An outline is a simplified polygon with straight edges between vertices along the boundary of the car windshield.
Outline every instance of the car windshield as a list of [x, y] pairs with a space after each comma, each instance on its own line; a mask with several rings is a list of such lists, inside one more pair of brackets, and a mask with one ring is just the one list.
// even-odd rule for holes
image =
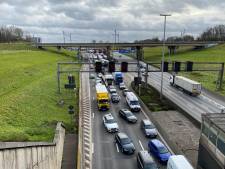
[[134, 115], [129, 111], [126, 111], [128, 112], [125, 112], [126, 116], [129, 117]]
[[122, 140], [121, 138], [121, 142], [124, 146], [124, 144], [128, 144], [132, 142], [131, 141], [129, 138], [123, 138]]
[[158, 169], [157, 165], [154, 163], [149, 163], [145, 165], [144, 168], [145, 169]]
[[106, 99], [101, 99], [103, 100], [99, 100], [99, 103], [103, 104], [108, 103], [108, 100]]
[[168, 153], [168, 152], [167, 148], [163, 147], [159, 147], [159, 151], [161, 155], [162, 154]]
[[116, 120], [114, 119], [108, 119], [106, 122], [110, 124], [115, 123], [116, 123]]
[[139, 105], [139, 102], [137, 101], [131, 101], [130, 104], [133, 105]]
[[145, 129], [154, 129], [155, 127], [155, 126], [151, 124], [149, 125], [145, 125]]

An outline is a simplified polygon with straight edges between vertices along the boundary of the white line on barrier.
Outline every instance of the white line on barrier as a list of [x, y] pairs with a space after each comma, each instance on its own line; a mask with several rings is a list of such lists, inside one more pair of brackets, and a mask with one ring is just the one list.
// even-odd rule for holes
[[94, 143], [92, 143], [92, 154], [94, 154]]
[[139, 143], [142, 149], [143, 151], [144, 149], [144, 148], [140, 140], [139, 139]]
[[119, 148], [116, 142], [116, 146], [117, 152], [119, 152]]

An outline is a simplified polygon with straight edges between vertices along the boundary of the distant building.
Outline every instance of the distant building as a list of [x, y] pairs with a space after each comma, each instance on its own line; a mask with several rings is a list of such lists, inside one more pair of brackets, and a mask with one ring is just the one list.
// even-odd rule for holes
[[200, 169], [224, 169], [225, 167], [225, 113], [211, 113], [213, 114], [208, 114], [202, 115], [202, 120], [201, 135], [199, 143], [198, 165], [197, 168]]

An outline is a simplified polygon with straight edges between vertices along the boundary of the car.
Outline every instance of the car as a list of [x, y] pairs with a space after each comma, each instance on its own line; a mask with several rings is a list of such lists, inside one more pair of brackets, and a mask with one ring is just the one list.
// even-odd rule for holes
[[124, 90], [126, 87], [124, 83], [123, 82], [119, 84], [119, 89]]
[[135, 152], [135, 148], [134, 144], [133, 144], [131, 139], [127, 136], [127, 134], [120, 132], [116, 134], [115, 137], [115, 141], [118, 146], [118, 148], [120, 148], [122, 153], [127, 154], [133, 154]]
[[94, 74], [90, 74], [90, 78], [89, 76], [90, 79], [95, 79], [95, 75]]
[[124, 97], [125, 95], [126, 97], [126, 93], [130, 91], [126, 88], [125, 89], [124, 88], [122, 92]]
[[94, 69], [94, 65], [91, 64], [90, 67], [90, 69]]
[[146, 69], [145, 68], [141, 68], [139, 69], [141, 73], [147, 72], [146, 71]]
[[136, 123], [137, 122], [137, 118], [130, 110], [126, 109], [121, 109], [119, 112], [119, 114], [122, 118], [131, 123]]
[[116, 93], [112, 93], [111, 95], [111, 99], [113, 103], [118, 103], [120, 100], [120, 96]]
[[151, 152], [153, 156], [154, 156], [162, 163], [167, 163], [168, 160], [171, 155], [171, 154], [166, 147], [160, 140], [157, 139], [153, 139], [149, 141], [148, 144], [149, 152]]
[[102, 73], [98, 73], [97, 77], [98, 76], [100, 78], [102, 78], [103, 74], [102, 76]]
[[147, 119], [143, 119], [140, 124], [141, 129], [145, 135], [146, 137], [150, 137], [153, 138], [157, 137], [158, 133], [156, 128], [155, 127], [151, 122], [151, 121]]
[[111, 133], [116, 132], [120, 131], [119, 130], [119, 127], [116, 121], [112, 115], [111, 113], [104, 115], [103, 118], [103, 123], [106, 130]]
[[112, 95], [112, 93], [116, 93], [117, 92], [115, 87], [112, 85], [109, 86], [109, 91]]
[[102, 80], [98, 78], [96, 78], [96, 84], [101, 83], [102, 83]]
[[137, 165], [139, 169], [158, 169], [158, 168], [155, 162], [151, 156], [148, 152], [149, 151], [143, 150], [141, 151], [139, 151], [137, 155]]

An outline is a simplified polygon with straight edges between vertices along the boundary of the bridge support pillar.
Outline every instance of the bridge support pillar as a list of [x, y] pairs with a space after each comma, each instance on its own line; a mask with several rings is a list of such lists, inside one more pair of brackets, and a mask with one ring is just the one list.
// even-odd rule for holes
[[136, 56], [138, 61], [143, 60], [143, 47], [139, 46], [136, 46]]
[[111, 48], [112, 47], [108, 46], [106, 48], [106, 55], [108, 60], [111, 60], [110, 51], [111, 53]]
[[77, 54], [77, 58], [82, 60], [81, 47], [79, 47], [78, 50]]
[[169, 53], [172, 54], [176, 54], [176, 49], [177, 51], [178, 46], [168, 46]]

